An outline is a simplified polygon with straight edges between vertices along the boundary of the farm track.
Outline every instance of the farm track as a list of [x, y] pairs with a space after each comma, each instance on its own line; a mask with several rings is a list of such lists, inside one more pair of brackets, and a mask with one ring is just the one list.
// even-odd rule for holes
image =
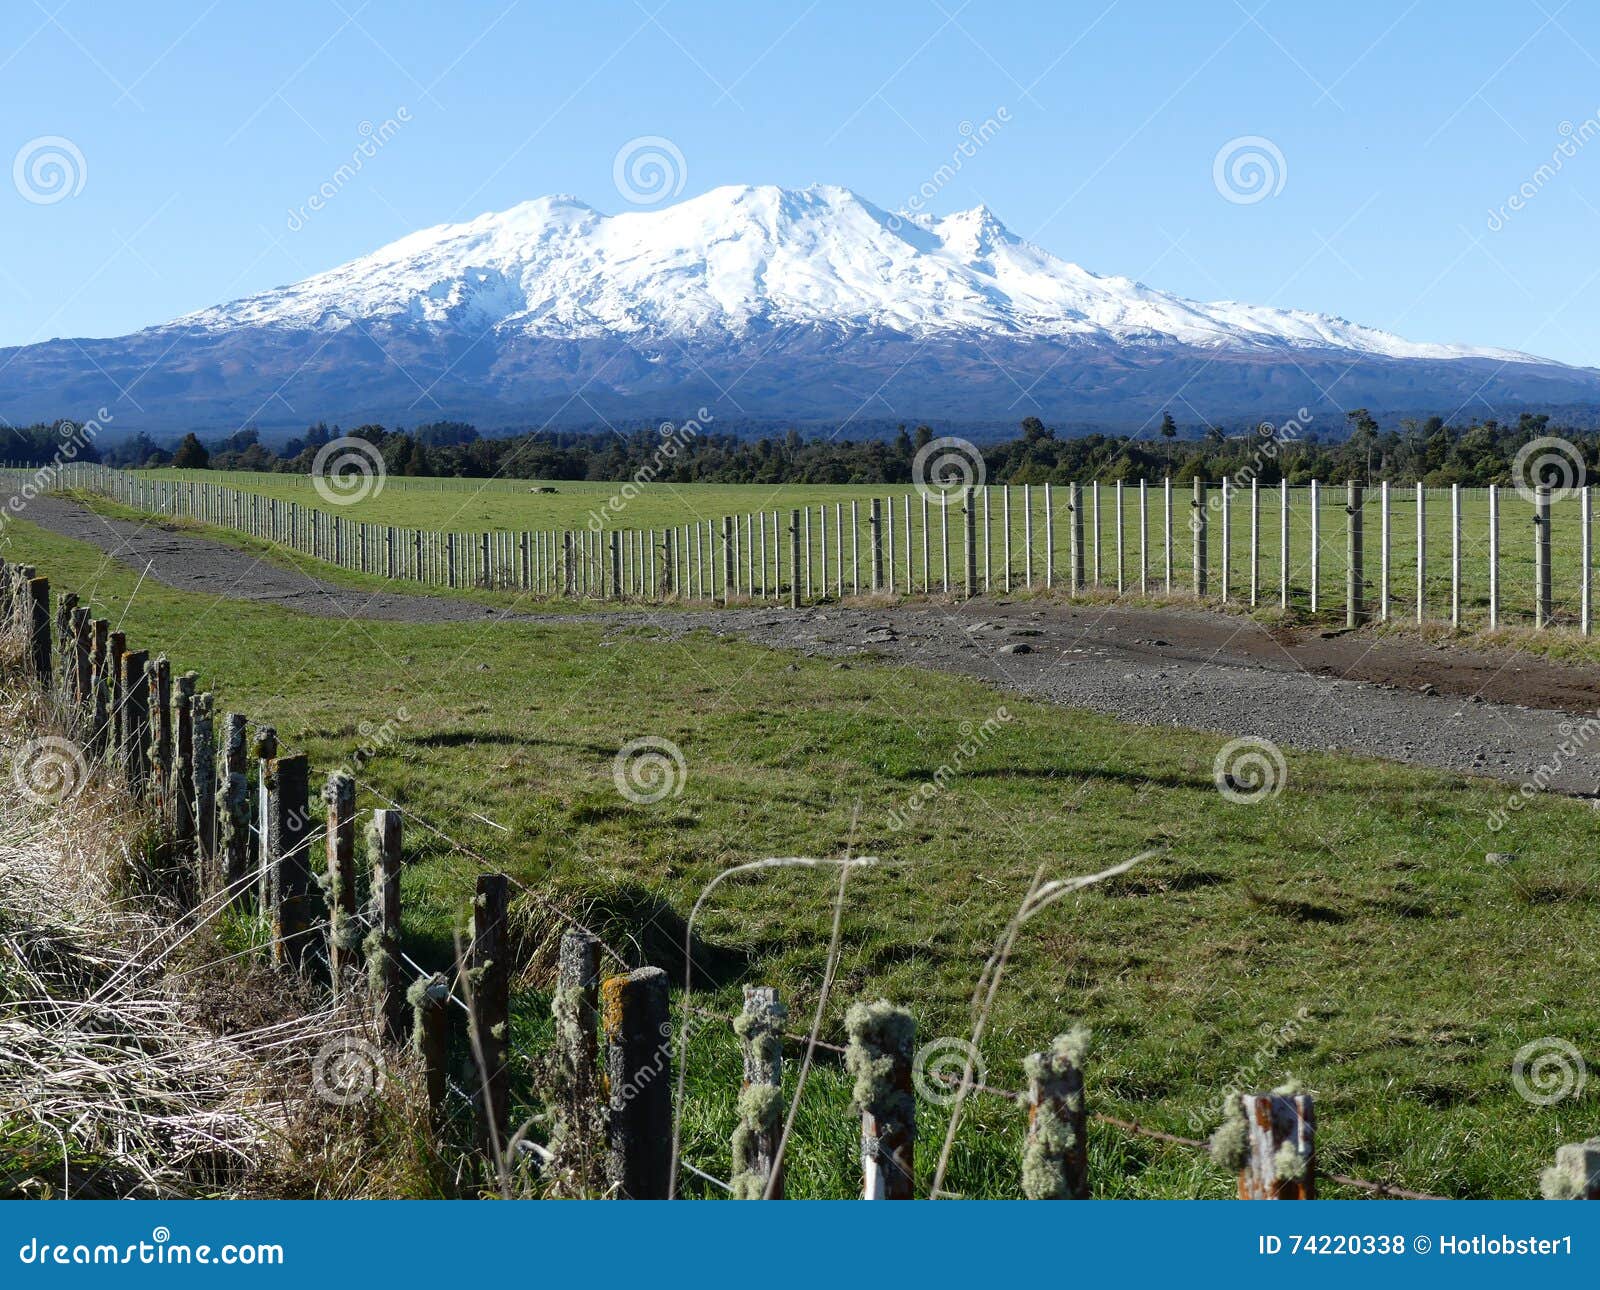
[[961, 673], [1048, 702], [1100, 711], [1130, 722], [1263, 737], [1291, 748], [1348, 751], [1514, 783], [1536, 779], [1557, 792], [1591, 797], [1600, 787], [1600, 740], [1572, 735], [1575, 718], [1600, 709], [1600, 668], [1566, 664], [1508, 650], [1479, 650], [1361, 633], [1326, 634], [1316, 628], [1270, 629], [1241, 616], [1181, 608], [1147, 609], [989, 599], [957, 604], [827, 605], [795, 611], [773, 608], [565, 613], [505, 611], [451, 596], [362, 590], [331, 583], [199, 536], [109, 519], [67, 499], [45, 496], [27, 503], [24, 518], [60, 535], [84, 541], [167, 586], [324, 616], [420, 623], [515, 621], [649, 628], [671, 637], [702, 629], [812, 656], [854, 657]]

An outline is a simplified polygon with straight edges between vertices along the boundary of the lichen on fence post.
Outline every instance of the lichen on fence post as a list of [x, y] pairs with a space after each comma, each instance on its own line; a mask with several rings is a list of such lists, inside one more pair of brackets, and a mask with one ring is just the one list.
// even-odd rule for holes
[[110, 688], [108, 682], [107, 671], [110, 624], [106, 619], [96, 619], [91, 622], [92, 652], [91, 658], [90, 747], [95, 757], [104, 757], [108, 744], [108, 725], [110, 709]]
[[390, 809], [375, 810], [367, 832], [367, 850], [371, 876], [370, 930], [365, 945], [369, 988], [376, 1023], [386, 1038], [395, 1043], [403, 1039], [406, 1021], [406, 994], [400, 956], [402, 831], [401, 811]]
[[173, 701], [174, 746], [168, 789], [174, 842], [181, 854], [192, 846], [195, 838], [193, 767], [194, 750], [193, 737], [193, 701], [196, 693], [197, 675], [191, 671], [176, 677]]
[[331, 986], [336, 997], [343, 997], [347, 992], [351, 977], [359, 973], [362, 937], [358, 916], [358, 895], [354, 861], [355, 837], [355, 782], [352, 776], [342, 771], [330, 774], [323, 791], [326, 814], [325, 840], [327, 896], [329, 910], [328, 947]]
[[418, 978], [403, 996], [403, 1002], [409, 1004], [413, 1014], [412, 1046], [422, 1065], [431, 1126], [436, 1134], [443, 1128], [446, 1118], [449, 985], [446, 977], [436, 974]]
[[1312, 1098], [1290, 1083], [1270, 1093], [1230, 1095], [1226, 1104], [1223, 1123], [1211, 1137], [1211, 1152], [1215, 1162], [1237, 1173], [1239, 1199], [1315, 1199], [1315, 1118]]
[[27, 583], [30, 629], [31, 659], [35, 680], [42, 689], [50, 691], [52, 678], [51, 665], [52, 648], [49, 609], [49, 583], [47, 578], [33, 577]]
[[154, 789], [157, 816], [167, 828], [171, 826], [172, 720], [172, 683], [170, 662], [163, 653], [148, 663], [146, 670], [150, 754], [149, 759], [150, 783]]
[[269, 815], [272, 809], [270, 778], [270, 763], [278, 754], [278, 741], [275, 728], [269, 725], [258, 726], [252, 741], [251, 754], [256, 763], [255, 821], [249, 835], [252, 849], [252, 864], [257, 877], [257, 904], [262, 916], [269, 916], [276, 902], [276, 873], [269, 861], [267, 846]]
[[108, 694], [107, 740], [111, 759], [126, 767], [123, 733], [123, 658], [126, 652], [126, 637], [122, 631], [110, 631], [108, 638], [106, 671]]
[[127, 651], [123, 657], [122, 705], [123, 709], [123, 758], [130, 788], [136, 797], [144, 796], [148, 774], [148, 685], [147, 681], [148, 653], [142, 650]]
[[1600, 1136], [1581, 1143], [1564, 1145], [1558, 1148], [1554, 1165], [1544, 1171], [1541, 1177], [1541, 1194], [1545, 1199], [1556, 1200], [1584, 1199], [1589, 1200], [1600, 1200]]
[[1087, 1130], [1083, 1069], [1089, 1038], [1088, 1030], [1080, 1027], [1055, 1038], [1049, 1050], [1028, 1056], [1023, 1063], [1028, 1082], [1029, 1121], [1022, 1162], [1022, 1188], [1025, 1198], [1035, 1200], [1088, 1199]]
[[508, 880], [504, 874], [492, 873], [477, 876], [472, 914], [472, 940], [468, 955], [470, 987], [470, 1035], [478, 1068], [479, 1087], [474, 1091], [479, 1113], [480, 1146], [496, 1160], [508, 1142], [509, 1104], [509, 974], [507, 934]]
[[733, 1021], [743, 1055], [743, 1082], [737, 1106], [739, 1122], [732, 1139], [732, 1193], [737, 1199], [783, 1198], [783, 1179], [777, 1151], [784, 1118], [782, 1087], [782, 1040], [787, 1011], [773, 987], [745, 986], [743, 1011]]
[[308, 759], [302, 753], [273, 758], [268, 764], [267, 864], [273, 874], [272, 945], [274, 965], [303, 971], [312, 965], [313, 930], [319, 912], [313, 884], [309, 855], [310, 816]]
[[223, 889], [230, 893], [230, 902], [235, 909], [243, 909], [248, 906], [251, 890], [249, 856], [250, 842], [249, 782], [247, 776], [247, 717], [243, 714], [230, 712], [225, 715], [220, 774], [220, 799], [217, 812], [217, 848], [220, 855], [220, 878]]
[[857, 1002], [847, 1012], [845, 1022], [848, 1039], [845, 1066], [854, 1079], [852, 1106], [861, 1116], [862, 1130], [863, 1200], [913, 1199], [914, 1191], [915, 1104], [912, 1081], [915, 1023], [909, 1011], [882, 1000], [872, 1003]]
[[610, 1185], [623, 1199], [666, 1199], [671, 1191], [672, 1091], [670, 1069], [671, 1032], [667, 978], [661, 968], [647, 967], [606, 979], [601, 986], [601, 1017], [606, 1046], [606, 1071], [609, 1091], [607, 1174]]
[[217, 886], [216, 851], [216, 759], [213, 694], [209, 691], [196, 694], [192, 703], [192, 796], [197, 862], [201, 892], [209, 892]]

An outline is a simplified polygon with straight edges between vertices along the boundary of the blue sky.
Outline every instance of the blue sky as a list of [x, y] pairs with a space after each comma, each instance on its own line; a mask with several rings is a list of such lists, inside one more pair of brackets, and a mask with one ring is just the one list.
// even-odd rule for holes
[[[595, 0], [584, 3], [283, 0], [268, 4], [11, 0], [0, 14], [0, 154], [13, 160], [11, 184], [0, 188], [0, 344], [119, 333], [326, 269], [415, 229], [567, 191], [608, 212], [629, 207], [612, 174], [619, 149], [643, 135], [667, 139], [681, 156], [684, 197], [725, 183], [839, 183], [893, 209], [926, 188], [935, 214], [986, 202], [1014, 231], [1082, 265], [1202, 299], [1228, 298], [1328, 311], [1419, 339], [1499, 345], [1600, 366], [1600, 7], [1554, 1], [1478, 3], [976, 3], [942, 0], [767, 5]], [[397, 127], [317, 211], [297, 212], [386, 120]], [[1229, 179], [1228, 158], [1243, 150], [1267, 159], [1267, 193]], [[935, 179], [966, 134], [1005, 117], [953, 178]]]

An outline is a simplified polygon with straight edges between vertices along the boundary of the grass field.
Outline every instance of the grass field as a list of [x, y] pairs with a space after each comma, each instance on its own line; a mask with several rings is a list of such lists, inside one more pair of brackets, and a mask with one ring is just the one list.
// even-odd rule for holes
[[[873, 497], [893, 502], [896, 588], [941, 589], [948, 583], [959, 588], [965, 573], [960, 506], [930, 507], [925, 557], [922, 500], [910, 485], [648, 485], [616, 512], [606, 506], [623, 486], [615, 483], [390, 478], [375, 493], [338, 509], [349, 520], [455, 532], [587, 527], [595, 513], [607, 516], [607, 527], [659, 528], [764, 513], [778, 512], [785, 527], [792, 508], [809, 508], [812, 558], [819, 572], [825, 557], [832, 586], [842, 568], [847, 586], [869, 583], [868, 508]], [[1102, 588], [1117, 588], [1119, 530], [1123, 589], [1139, 590], [1141, 541], [1138, 485], [1124, 485], [1120, 526], [1114, 485], [1084, 489], [1086, 575]], [[1056, 487], [1047, 531], [1043, 488], [1010, 489], [1011, 587], [1028, 585], [1026, 512], [1032, 510], [1033, 584], [1043, 585], [1048, 565], [1058, 586], [1068, 577], [1070, 542], [1067, 489]], [[1534, 616], [1534, 530], [1532, 504], [1510, 488], [1500, 490], [1500, 593], [1503, 625], [1530, 625]], [[1463, 489], [1461, 495], [1462, 622], [1471, 627], [1487, 624], [1489, 597], [1489, 503], [1486, 489]], [[1338, 485], [1318, 490], [1316, 586], [1319, 610], [1343, 610], [1347, 567], [1345, 490]], [[1396, 486], [1391, 493], [1389, 606], [1392, 617], [1415, 619], [1417, 597], [1417, 506], [1414, 488]], [[1552, 510], [1552, 579], [1557, 623], [1572, 625], [1578, 620], [1581, 597], [1581, 509], [1576, 495], [1558, 500]], [[1451, 606], [1451, 497], [1448, 488], [1426, 490], [1425, 609], [1428, 619], [1449, 620]], [[307, 476], [259, 473], [152, 471], [149, 478], [203, 481], [328, 510]], [[1313, 577], [1311, 490], [1290, 489], [1289, 576], [1291, 605], [1309, 609]], [[1278, 603], [1282, 573], [1280, 554], [1281, 497], [1278, 488], [1261, 489], [1258, 584], [1261, 603]], [[1251, 495], [1235, 489], [1228, 508], [1227, 562], [1231, 598], [1249, 599]], [[978, 564], [997, 590], [1005, 581], [1004, 489], [985, 489], [988, 519], [979, 529]], [[1162, 487], [1155, 482], [1146, 495], [1144, 550], [1149, 589], [1165, 591], [1167, 525]], [[1192, 589], [1191, 491], [1174, 485], [1172, 540], [1173, 590]], [[1375, 486], [1367, 493], [1365, 578], [1369, 603], [1378, 609], [1381, 574], [1379, 497]], [[1216, 486], [1209, 491], [1207, 547], [1211, 594], [1220, 596], [1224, 563], [1223, 511]], [[909, 498], [912, 541], [907, 553], [905, 506]]]
[[[362, 809], [395, 800], [407, 811], [406, 949], [426, 967], [445, 964], [477, 871], [499, 867], [538, 896], [588, 910], [628, 952], [673, 968], [681, 920], [717, 873], [763, 856], [867, 854], [881, 859], [849, 880], [840, 970], [823, 1037], [838, 1040], [844, 1004], [881, 993], [914, 1009], [923, 1041], [965, 1034], [976, 975], [1040, 864], [1051, 877], [1085, 873], [1153, 848], [1158, 854], [1121, 880], [1058, 903], [1024, 930], [983, 1045], [991, 1084], [1020, 1086], [1019, 1058], [1080, 1019], [1097, 1032], [1089, 1082], [1092, 1107], [1190, 1136], [1204, 1136], [1227, 1083], [1273, 1084], [1292, 1073], [1317, 1093], [1322, 1167], [1450, 1195], [1531, 1195], [1556, 1146], [1593, 1132], [1600, 1090], [1547, 1107], [1522, 1100], [1511, 1079], [1517, 1051], [1549, 1036], [1586, 1044], [1600, 1020], [1591, 984], [1596, 900], [1592, 814], [1581, 803], [1536, 798], [1493, 835], [1486, 822], [1506, 790], [1449, 776], [1329, 755], [1290, 754], [1282, 794], [1251, 806], [1225, 801], [1212, 782], [1221, 737], [1123, 726], [1097, 716], [1018, 701], [955, 677], [867, 663], [846, 670], [704, 635], [677, 642], [597, 624], [400, 625], [320, 619], [170, 590], [105, 560], [96, 550], [14, 522], [6, 558], [31, 560], [129, 633], [130, 647], [159, 647], [219, 690], [218, 709], [245, 711], [328, 771], [387, 725], [395, 734], [363, 772]], [[773, 870], [718, 886], [696, 929], [712, 971], [694, 1003], [731, 1013], [742, 981], [777, 984], [799, 1021], [817, 1004], [835, 871]], [[1097, 1195], [1224, 1196], [1231, 1181], [1199, 1154], [1095, 1127], [1090, 1147]], [[792, 1196], [845, 1195], [855, 1188], [857, 1147], [843, 1072], [825, 1065], [808, 1085], [789, 1173]], [[692, 1040], [684, 1154], [701, 1169], [726, 1178], [739, 1063], [730, 1031], [713, 1023]], [[1022, 1115], [1009, 1104], [982, 1097], [968, 1109], [948, 1187], [966, 1195], [1016, 1195]], [[618, 793], [612, 767], [619, 746], [645, 735], [679, 746], [687, 772], [680, 795], [642, 806]], [[524, 1057], [548, 1038], [546, 979], [530, 970], [519, 978], [516, 1037]], [[922, 1103], [919, 1190], [926, 1187], [946, 1111]], [[890, 815], [955, 760], [961, 769], [899, 830]], [[970, 759], [956, 752], [1003, 702], [1012, 719]], [[1519, 853], [1508, 868], [1485, 863], [1488, 850]]]

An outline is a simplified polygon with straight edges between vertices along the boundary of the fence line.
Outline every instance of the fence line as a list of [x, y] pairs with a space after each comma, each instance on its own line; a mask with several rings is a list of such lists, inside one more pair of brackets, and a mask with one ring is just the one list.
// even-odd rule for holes
[[[1387, 482], [1338, 490], [1280, 485], [1276, 544], [1261, 514], [1259, 485], [1195, 483], [1184, 560], [1173, 518], [1173, 480], [1140, 481], [1134, 508], [1121, 480], [1104, 506], [1099, 482], [1054, 486], [1011, 485], [922, 493], [919, 506], [893, 497], [792, 508], [696, 520], [662, 529], [609, 528], [446, 531], [380, 524], [218, 482], [170, 479], [83, 462], [37, 469], [4, 468], [32, 489], [96, 491], [131, 509], [229, 529], [350, 571], [425, 586], [508, 590], [542, 598], [650, 602], [810, 604], [870, 593], [948, 597], [1040, 591], [1103, 599], [1152, 593], [1155, 580], [1164, 594], [1260, 608], [1274, 579], [1280, 609], [1340, 614], [1350, 626], [1370, 619], [1498, 628], [1518, 624], [1592, 631], [1592, 498], [1588, 486], [1560, 492], [1488, 488], [1396, 489]], [[1372, 569], [1364, 515], [1378, 509], [1376, 570]], [[1151, 523], [1160, 524], [1160, 575], [1150, 578]], [[1129, 578], [1125, 559], [1138, 549], [1138, 579]], [[1247, 603], [1235, 570], [1248, 569]], [[1513, 524], [1524, 536], [1507, 543]]]

